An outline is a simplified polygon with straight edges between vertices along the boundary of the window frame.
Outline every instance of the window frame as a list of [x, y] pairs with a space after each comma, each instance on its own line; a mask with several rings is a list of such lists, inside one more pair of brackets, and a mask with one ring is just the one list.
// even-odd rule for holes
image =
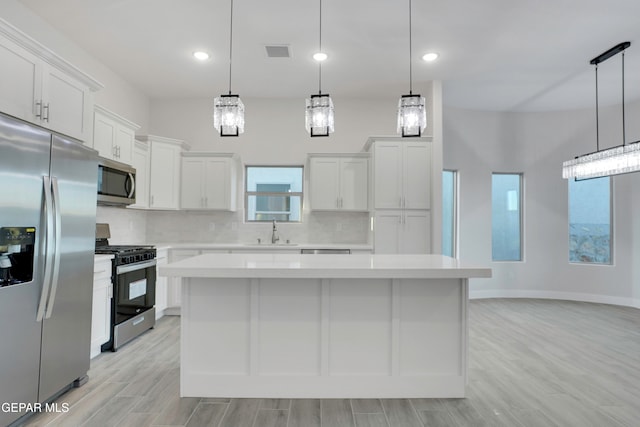
[[[267, 165], [256, 164], [252, 165], [245, 165], [244, 172], [244, 219], [245, 223], [265, 223], [274, 221], [271, 219], [260, 220], [248, 218], [249, 212], [249, 197], [254, 196], [258, 197], [263, 196], [290, 197], [300, 197], [300, 205], [299, 220], [295, 221], [287, 220], [288, 221], [276, 220], [277, 222], [286, 223], [302, 223], [304, 200], [304, 165]], [[248, 173], [250, 168], [298, 169], [300, 169], [301, 175], [301, 185], [302, 191], [298, 192], [291, 191], [287, 192], [270, 192], [248, 191]], [[265, 183], [268, 184], [282, 184], [280, 183]]]
[[[454, 169], [443, 169], [443, 173], [448, 172], [452, 174], [453, 178], [452, 188], [453, 190], [452, 205], [452, 238], [451, 247], [452, 251], [451, 257], [456, 258], [458, 257], [458, 248], [459, 212], [459, 171]], [[442, 230], [443, 236], [443, 244], [444, 242], [444, 225]], [[443, 226], [444, 224], [444, 211], [443, 213]], [[444, 175], [443, 177], [443, 183], [444, 181]], [[444, 202], [443, 204], [443, 210], [444, 208]]]
[[[583, 179], [571, 179], [567, 180], [567, 252], [567, 262], [573, 266], [592, 266], [611, 267], [615, 265], [614, 260], [615, 255], [614, 234], [614, 222], [615, 218], [614, 213], [614, 181], [613, 176], [605, 176], [603, 177], [599, 177]], [[572, 261], [570, 256], [571, 230], [571, 219], [570, 186], [570, 181], [578, 182], [587, 181], [591, 181], [595, 179], [600, 179], [604, 178], [609, 178], [609, 263]]]
[[[525, 262], [525, 250], [524, 252], [525, 244], [525, 222], [524, 224], [525, 217], [524, 213], [525, 199], [524, 194], [525, 190], [524, 177], [524, 172], [491, 172], [491, 236], [492, 234], [491, 243], [491, 261], [497, 263], [521, 263]], [[494, 175], [513, 175], [519, 177], [519, 199], [519, 251], [520, 257], [516, 260], [497, 260], [493, 258], [493, 179]]]

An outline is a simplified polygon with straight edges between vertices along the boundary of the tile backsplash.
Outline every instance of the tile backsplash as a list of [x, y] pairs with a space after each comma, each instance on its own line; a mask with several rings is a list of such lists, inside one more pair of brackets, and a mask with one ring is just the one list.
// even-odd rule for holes
[[[117, 208], [98, 206], [97, 222], [105, 222], [110, 224], [112, 237], [111, 242], [117, 244], [168, 243], [184, 243], [188, 242], [203, 243], [256, 243], [259, 237], [264, 243], [271, 241], [272, 223], [244, 223], [243, 211], [233, 212], [151, 211]], [[293, 243], [352, 243], [367, 244], [369, 237], [369, 213], [313, 212], [305, 212], [301, 223], [277, 223], [280, 243], [289, 240]]]

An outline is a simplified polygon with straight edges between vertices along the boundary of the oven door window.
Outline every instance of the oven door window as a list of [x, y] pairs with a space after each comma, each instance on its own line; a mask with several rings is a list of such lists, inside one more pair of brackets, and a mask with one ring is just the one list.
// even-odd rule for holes
[[119, 323], [141, 312], [154, 306], [155, 302], [155, 289], [156, 273], [155, 266], [150, 267], [123, 273], [117, 276], [116, 303], [116, 323]]

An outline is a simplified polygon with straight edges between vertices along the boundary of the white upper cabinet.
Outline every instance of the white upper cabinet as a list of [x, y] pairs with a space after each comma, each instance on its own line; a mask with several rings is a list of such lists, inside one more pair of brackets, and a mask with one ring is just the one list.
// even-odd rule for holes
[[374, 208], [379, 209], [431, 209], [431, 156], [429, 143], [421, 141], [386, 141], [382, 140], [374, 142]]
[[178, 210], [180, 205], [181, 152], [189, 147], [184, 141], [169, 138], [147, 135], [149, 136], [136, 136], [137, 139], [148, 144], [150, 149], [149, 172], [149, 209], [172, 210]]
[[184, 152], [182, 160], [181, 208], [193, 210], [219, 210], [236, 211], [237, 169], [238, 160], [234, 154], [218, 154], [202, 152]]
[[100, 156], [104, 157], [131, 165], [133, 160], [133, 150], [135, 142], [135, 133], [140, 127], [140, 126], [98, 105], [95, 105], [94, 118], [94, 130], [93, 147], [98, 151]]
[[132, 161], [131, 164], [136, 170], [136, 186], [135, 191], [136, 199], [136, 203], [127, 207], [129, 208], [134, 208], [145, 209], [149, 207], [149, 180], [150, 162], [149, 147], [146, 143], [136, 140], [134, 144]]
[[34, 103], [41, 98], [41, 85], [35, 83], [42, 81], [42, 61], [32, 53], [5, 38], [0, 35], [0, 83], [0, 111], [30, 122], [40, 122], [36, 115], [36, 108]]
[[92, 133], [93, 92], [103, 87], [100, 83], [80, 71], [74, 66], [5, 21], [0, 18], [0, 111], [49, 129], [78, 139], [90, 144]]
[[311, 210], [368, 211], [368, 158], [353, 156], [332, 156], [312, 155], [309, 162], [310, 166], [310, 174]]

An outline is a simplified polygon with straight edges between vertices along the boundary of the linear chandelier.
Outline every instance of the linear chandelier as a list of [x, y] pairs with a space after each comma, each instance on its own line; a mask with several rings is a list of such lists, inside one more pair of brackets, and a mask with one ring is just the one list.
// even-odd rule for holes
[[[630, 46], [630, 42], [623, 42], [613, 47], [590, 61], [590, 64], [595, 65], [596, 87], [596, 152], [583, 155], [563, 163], [563, 178], [581, 180], [622, 174], [640, 171], [640, 140], [626, 145], [625, 123], [624, 80], [624, 50]], [[603, 150], [599, 149], [599, 122], [598, 99], [598, 64], [619, 53], [622, 53], [622, 145]]]
[[217, 96], [214, 101], [214, 128], [219, 132], [221, 137], [232, 136], [237, 136], [244, 132], [244, 106], [238, 94], [232, 94], [231, 87], [232, 65], [233, 4], [233, 0], [230, 0], [231, 5], [230, 10], [230, 30], [229, 65], [229, 94]]
[[321, 89], [322, 75], [322, 63], [328, 56], [322, 52], [322, 0], [319, 0], [319, 49], [318, 53], [314, 54], [314, 59], [318, 61], [319, 73], [319, 80], [318, 85], [319, 89], [318, 94], [312, 95], [306, 101], [305, 122], [305, 126], [311, 137], [329, 136], [329, 134], [334, 132], [334, 108], [332, 100], [329, 94], [323, 94]]
[[408, 95], [402, 95], [398, 103], [397, 120], [397, 132], [404, 137], [419, 137], [426, 126], [426, 119], [425, 98], [418, 94], [414, 95], [412, 92], [412, 22], [411, 18], [412, 12], [412, 2], [409, 0], [409, 76], [410, 90]]

